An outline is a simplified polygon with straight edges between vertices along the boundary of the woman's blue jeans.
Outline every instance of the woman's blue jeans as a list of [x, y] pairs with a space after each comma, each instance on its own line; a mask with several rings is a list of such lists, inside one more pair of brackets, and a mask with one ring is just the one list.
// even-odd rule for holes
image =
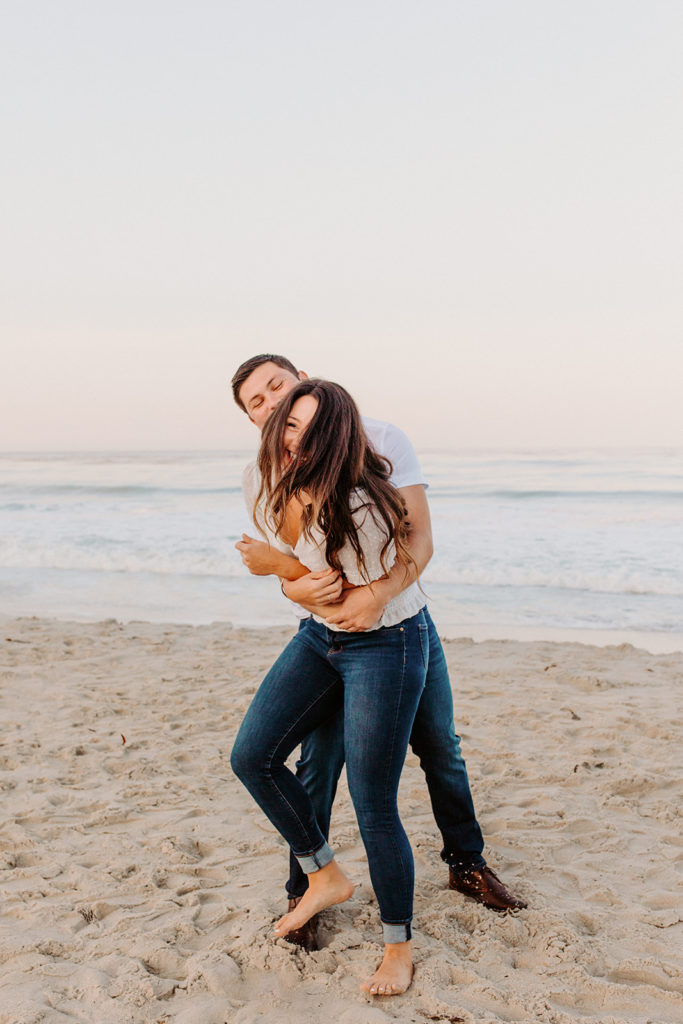
[[291, 848], [301, 868], [307, 873], [327, 864], [332, 857], [307, 790], [284, 762], [306, 735], [337, 715], [343, 704], [344, 753], [348, 783], [366, 853], [383, 924], [385, 942], [402, 942], [410, 938], [414, 881], [413, 853], [398, 815], [397, 790], [415, 714], [424, 686], [429, 653], [427, 625], [422, 612], [394, 626], [360, 633], [335, 632], [311, 619], [306, 620], [266, 676], [243, 720], [231, 756], [232, 768]]
[[[455, 731], [452, 692], [444, 651], [427, 607], [422, 611], [428, 628], [429, 656], [425, 688], [417, 710], [410, 739], [410, 746], [419, 759], [426, 778], [434, 816], [443, 840], [442, 858], [456, 874], [477, 869], [485, 865], [483, 836], [475, 814], [466, 766], [460, 750], [460, 738]], [[329, 834], [331, 812], [338, 780], [344, 764], [343, 715], [341, 711], [304, 739], [297, 767], [297, 775], [310, 795], [319, 825], [326, 838]], [[290, 854], [290, 875], [286, 886], [289, 896], [302, 896], [309, 883], [296, 858]]]

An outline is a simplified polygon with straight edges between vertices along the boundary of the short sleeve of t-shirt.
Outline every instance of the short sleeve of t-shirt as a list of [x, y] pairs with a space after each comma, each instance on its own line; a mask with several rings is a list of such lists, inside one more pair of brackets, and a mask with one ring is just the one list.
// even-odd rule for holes
[[389, 481], [397, 488], [419, 485], [428, 486], [422, 472], [420, 464], [411, 442], [401, 429], [390, 423], [363, 417], [363, 423], [367, 436], [378, 453], [388, 458], [392, 465], [392, 473]]

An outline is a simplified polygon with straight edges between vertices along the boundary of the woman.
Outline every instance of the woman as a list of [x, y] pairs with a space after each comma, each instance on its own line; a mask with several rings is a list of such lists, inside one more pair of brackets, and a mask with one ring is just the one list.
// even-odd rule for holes
[[[265, 678], [242, 723], [231, 757], [232, 768], [288, 843], [308, 877], [309, 887], [296, 908], [276, 923], [276, 936], [300, 927], [318, 911], [349, 898], [353, 889], [321, 832], [305, 789], [283, 762], [302, 739], [343, 706], [347, 779], [365, 848], [382, 921], [385, 952], [379, 970], [361, 986], [373, 994], [392, 995], [405, 991], [413, 978], [410, 945], [414, 877], [412, 851], [397, 813], [397, 790], [414, 716], [424, 685], [428, 651], [427, 628], [422, 609], [425, 603], [416, 583], [388, 603], [373, 629], [363, 632], [344, 632], [316, 615], [306, 620]], [[367, 442], [356, 405], [344, 389], [330, 382], [311, 380], [296, 386], [279, 405], [264, 429], [259, 459], [261, 487], [256, 497], [254, 519], [260, 530], [287, 545], [311, 572], [329, 567], [342, 573], [347, 585], [368, 585], [387, 573], [396, 559], [409, 568], [401, 497], [388, 481], [391, 466]]]

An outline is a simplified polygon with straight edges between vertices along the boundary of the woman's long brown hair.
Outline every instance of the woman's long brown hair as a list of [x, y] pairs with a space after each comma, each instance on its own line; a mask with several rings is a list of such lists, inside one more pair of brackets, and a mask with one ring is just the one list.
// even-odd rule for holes
[[[289, 503], [296, 498], [302, 506], [302, 532], [310, 539], [313, 527], [318, 527], [326, 538], [325, 557], [329, 566], [341, 571], [339, 552], [348, 540], [354, 549], [360, 573], [370, 582], [350, 502], [352, 492], [359, 488], [368, 496], [364, 506], [380, 525], [384, 525], [387, 538], [380, 553], [380, 563], [387, 573], [386, 554], [393, 540], [397, 559], [407, 567], [415, 564], [406, 546], [407, 529], [405, 521], [403, 501], [399, 493], [388, 481], [392, 468], [390, 461], [376, 452], [368, 440], [355, 402], [342, 386], [325, 380], [313, 379], [301, 382], [288, 393], [269, 418], [263, 431], [258, 461], [261, 484], [254, 511], [264, 497], [264, 519], [277, 536], [283, 530]], [[296, 458], [288, 465], [284, 465], [284, 435], [292, 407], [302, 395], [310, 395], [317, 399], [318, 405], [308, 426], [299, 440]]]

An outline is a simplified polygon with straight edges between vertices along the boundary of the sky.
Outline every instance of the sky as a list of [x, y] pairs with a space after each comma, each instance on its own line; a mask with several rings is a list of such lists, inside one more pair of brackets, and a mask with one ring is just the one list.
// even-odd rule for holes
[[0, 30], [3, 159], [1, 273], [0, 450], [178, 449], [251, 446], [254, 430], [233, 404], [228, 383], [238, 363], [259, 351], [283, 352], [301, 369], [344, 383], [366, 414], [401, 424], [419, 448], [496, 448], [681, 445], [683, 437], [683, 198], [683, 63], [680, 58], [683, 7], [678, 0], [477, 0], [361, 0], [276, 0], [55, 2], [4, 0]]

